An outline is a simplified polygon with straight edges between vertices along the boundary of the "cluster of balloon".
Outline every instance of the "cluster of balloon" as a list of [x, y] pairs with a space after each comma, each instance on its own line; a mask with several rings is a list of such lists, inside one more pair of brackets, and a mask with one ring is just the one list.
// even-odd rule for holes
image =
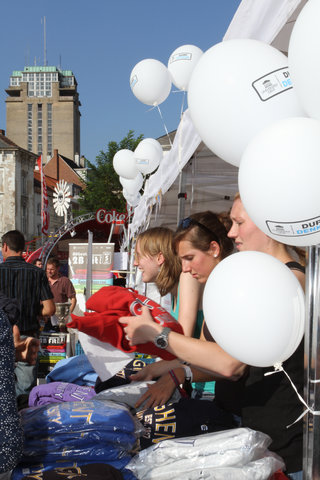
[[317, 24], [317, 19], [320, 13], [320, 1], [309, 0], [303, 8], [294, 25], [289, 44], [289, 66], [298, 100], [302, 110], [309, 116], [283, 119], [263, 129], [249, 142], [242, 156], [239, 171], [239, 189], [245, 207], [252, 219], [266, 234], [279, 241], [291, 245], [305, 247], [320, 244], [320, 194], [318, 184], [320, 169], [320, 95], [318, 85], [320, 78], [320, 67], [314, 63], [314, 54], [319, 52], [320, 33]]
[[133, 93], [142, 103], [153, 106], [157, 106], [166, 100], [170, 93], [172, 84], [169, 72], [166, 66], [161, 62], [155, 59], [145, 59], [136, 64], [132, 70], [130, 76], [130, 86]]
[[190, 79], [188, 91], [188, 105], [192, 121], [200, 136], [209, 149], [226, 161], [234, 165], [239, 166], [243, 151], [253, 136], [266, 126], [276, 121], [287, 117], [298, 116], [303, 116], [303, 111], [299, 104], [291, 83], [289, 71], [287, 66], [288, 60], [284, 54], [268, 44], [253, 39], [236, 39], [219, 43], [207, 50], [201, 57], [195, 67]]
[[140, 192], [137, 193], [132, 195], [128, 193], [124, 188], [122, 192], [122, 193], [126, 201], [129, 205], [130, 206], [134, 208], [139, 204], [141, 197], [141, 196]]
[[199, 47], [192, 45], [183, 45], [174, 50], [170, 56], [168, 62], [168, 69], [171, 75], [172, 83], [179, 89], [183, 91], [187, 91], [191, 75], [196, 65], [203, 53], [203, 52]]
[[126, 192], [130, 195], [137, 195], [141, 189], [143, 185], [144, 180], [142, 175], [139, 171], [136, 176], [132, 179], [130, 179], [124, 178], [120, 176], [119, 179], [122, 186]]
[[116, 172], [120, 177], [128, 179], [134, 179], [137, 175], [139, 173], [137, 168], [135, 159], [132, 151], [127, 149], [121, 149], [114, 155], [113, 160], [113, 167]]
[[[222, 260], [209, 276], [205, 287], [203, 299], [203, 308], [207, 326], [216, 342], [229, 354], [245, 364], [260, 367], [278, 366], [292, 355], [302, 340], [304, 329], [304, 294], [300, 283], [284, 263], [269, 255], [260, 252], [250, 251], [236, 253]], [[226, 308], [226, 304], [236, 305], [236, 315], [234, 310]], [[221, 286], [228, 286], [222, 290]]]
[[163, 151], [161, 146], [159, 142], [152, 138], [146, 138], [141, 141], [136, 148], [134, 152], [134, 157], [136, 162], [136, 166], [139, 172], [145, 175], [149, 174], [155, 171], [158, 167], [163, 157]]

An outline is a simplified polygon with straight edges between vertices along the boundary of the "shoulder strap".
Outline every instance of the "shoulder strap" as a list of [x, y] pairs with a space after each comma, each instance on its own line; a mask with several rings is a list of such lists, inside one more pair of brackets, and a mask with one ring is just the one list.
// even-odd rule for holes
[[286, 265], [289, 269], [293, 270], [297, 270], [303, 273], [305, 273], [305, 267], [300, 264], [299, 263], [295, 261], [290, 261], [292, 262], [287, 262]]

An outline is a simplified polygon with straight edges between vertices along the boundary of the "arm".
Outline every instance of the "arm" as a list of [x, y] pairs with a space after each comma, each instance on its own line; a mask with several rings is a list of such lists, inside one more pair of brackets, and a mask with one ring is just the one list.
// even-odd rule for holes
[[55, 305], [52, 299], [46, 299], [48, 300], [43, 300], [42, 303], [43, 306], [41, 314], [43, 316], [50, 316], [54, 314], [56, 309], [55, 306]]
[[[241, 375], [245, 369], [245, 365], [227, 354], [218, 344], [188, 337], [174, 332], [170, 332], [168, 337], [169, 343], [167, 350], [175, 355], [179, 358], [190, 363], [194, 366], [211, 373], [221, 375], [228, 378], [235, 376]], [[151, 341], [162, 331], [162, 326], [153, 321], [152, 317], [147, 307], [142, 307], [142, 313], [140, 316], [128, 317], [120, 317], [119, 322], [127, 325], [124, 330], [131, 340], [129, 344], [134, 345]]]
[[72, 313], [75, 307], [77, 302], [76, 297], [73, 297], [69, 299], [71, 303], [70, 309], [70, 313]]
[[190, 273], [184, 273], [182, 272], [180, 276], [179, 283], [179, 305], [178, 322], [182, 325], [185, 336], [192, 336], [194, 332], [199, 308], [201, 301], [203, 291], [203, 287], [196, 279], [192, 277]]

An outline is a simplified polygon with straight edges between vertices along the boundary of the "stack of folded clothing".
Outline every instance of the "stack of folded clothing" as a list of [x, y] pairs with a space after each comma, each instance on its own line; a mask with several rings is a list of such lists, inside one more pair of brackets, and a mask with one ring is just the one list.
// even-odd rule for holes
[[102, 402], [93, 397], [90, 401], [53, 403], [21, 410], [21, 415], [25, 438], [22, 461], [13, 472], [12, 480], [18, 480], [23, 477], [26, 470], [38, 465], [42, 465], [42, 472], [66, 465], [62, 461], [70, 463], [75, 462], [79, 465], [94, 463], [101, 463], [110, 465], [121, 471], [125, 480], [130, 480], [136, 477], [124, 469], [132, 457], [132, 453], [141, 429], [140, 423], [135, 420], [126, 407], [110, 402]]

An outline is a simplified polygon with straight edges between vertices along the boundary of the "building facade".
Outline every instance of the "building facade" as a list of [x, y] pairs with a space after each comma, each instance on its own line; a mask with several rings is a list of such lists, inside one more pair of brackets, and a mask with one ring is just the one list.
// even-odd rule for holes
[[80, 104], [75, 75], [69, 70], [62, 70], [52, 66], [26, 66], [23, 71], [14, 71], [10, 78], [10, 85], [6, 92], [8, 96], [6, 100], [6, 126], [7, 136], [15, 143], [24, 149], [42, 156], [44, 164], [52, 158], [55, 149], [57, 149], [66, 157], [73, 160], [80, 156]]
[[8, 230], [18, 229], [23, 232], [27, 240], [32, 240], [36, 228], [34, 210], [35, 193], [34, 192], [34, 169], [37, 157], [36, 155], [20, 147], [6, 137], [4, 131], [0, 129], [0, 237]]

